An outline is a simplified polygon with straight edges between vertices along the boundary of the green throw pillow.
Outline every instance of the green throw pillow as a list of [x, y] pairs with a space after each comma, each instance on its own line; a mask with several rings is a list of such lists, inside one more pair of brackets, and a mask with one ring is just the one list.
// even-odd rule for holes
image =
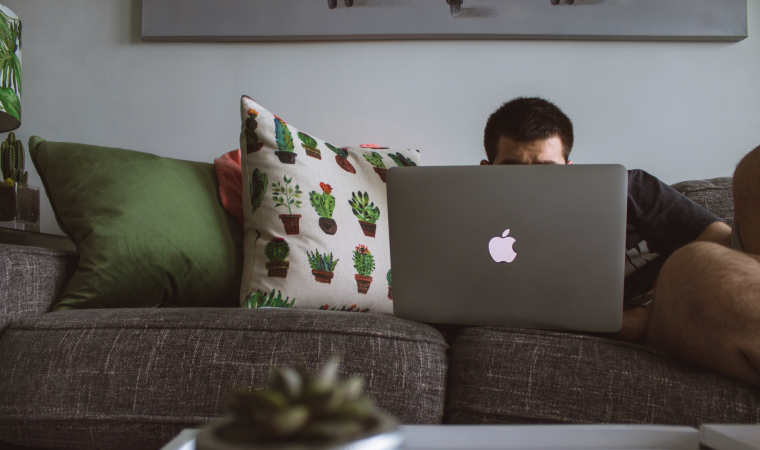
[[53, 310], [114, 307], [201, 306], [239, 306], [238, 297], [242, 271], [242, 229], [232, 216], [224, 210], [217, 196], [217, 182], [213, 164], [176, 160], [140, 152], [79, 144], [50, 142], [33, 136], [29, 142], [30, 155], [50, 200], [59, 226], [74, 242], [80, 254], [79, 266]]

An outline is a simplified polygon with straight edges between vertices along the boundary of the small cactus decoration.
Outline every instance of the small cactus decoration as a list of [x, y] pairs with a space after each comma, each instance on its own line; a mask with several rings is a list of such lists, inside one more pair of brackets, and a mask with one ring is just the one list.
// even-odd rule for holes
[[370, 203], [368, 193], [359, 191], [352, 194], [352, 198], [348, 200], [348, 201], [353, 213], [357, 218], [366, 237], [375, 237], [376, 231], [376, 223], [380, 216], [380, 212], [379, 208], [375, 206], [373, 202]]
[[372, 281], [372, 277], [370, 276], [375, 267], [374, 259], [368, 248], [362, 245], [356, 247], [353, 254], [354, 266], [357, 272], [355, 276], [359, 293], [366, 294]]
[[276, 237], [266, 244], [265, 249], [265, 254], [268, 259], [276, 262], [285, 261], [289, 254], [290, 248], [288, 243], [282, 237]]
[[266, 265], [269, 277], [283, 278], [287, 278], [287, 275], [290, 263], [287, 259], [290, 249], [289, 245], [282, 237], [276, 237], [266, 244], [264, 249], [265, 255], [269, 261]]
[[358, 274], [365, 276], [370, 276], [374, 269], [375, 268], [374, 259], [367, 247], [361, 245], [356, 247], [353, 256], [354, 262], [354, 266]]
[[366, 160], [372, 165], [375, 172], [380, 176], [381, 179], [385, 184], [386, 180], [387, 168], [384, 164], [382, 160], [382, 156], [378, 153], [373, 151], [370, 155], [363, 155]]
[[387, 169], [382, 160], [382, 156], [378, 153], [376, 152], [372, 152], [371, 155], [363, 155], [364, 157], [370, 164], [376, 168], [381, 169]]
[[337, 231], [337, 225], [335, 221], [332, 217], [335, 206], [335, 198], [331, 195], [332, 187], [328, 184], [320, 182], [320, 187], [324, 193], [319, 194], [315, 191], [310, 192], [310, 203], [320, 217], [319, 222], [320, 227], [327, 235], [334, 235]]
[[244, 133], [246, 137], [246, 148], [247, 154], [258, 152], [263, 146], [263, 142], [260, 142], [255, 130], [257, 129], [258, 125], [257, 121], [258, 113], [255, 109], [250, 109], [247, 111], [248, 117], [244, 122], [245, 126]]
[[332, 187], [328, 184], [320, 182], [320, 187], [324, 193], [319, 194], [315, 191], [310, 192], [310, 202], [320, 217], [327, 218], [331, 218], [333, 214], [335, 206], [335, 198], [331, 195]]
[[25, 150], [23, 144], [16, 139], [15, 135], [12, 131], [0, 146], [0, 163], [2, 171], [3, 180], [7, 182], [8, 179], [22, 184], [26, 184], [28, 179], [28, 172], [24, 170], [25, 166]]
[[391, 269], [389, 269], [386, 276], [388, 284], [388, 298], [393, 301], [392, 286], [392, 278]]
[[295, 302], [295, 298], [289, 301], [288, 297], [283, 299], [280, 291], [277, 291], [277, 296], [275, 296], [274, 288], [268, 295], [260, 291], [249, 293], [246, 297], [243, 303], [243, 307], [251, 309], [265, 307], [292, 308]]
[[306, 134], [299, 131], [297, 134], [302, 143], [302, 146], [306, 152], [308, 156], [321, 160], [321, 151], [317, 147], [317, 142], [310, 136]]
[[291, 133], [288, 128], [287, 124], [275, 116], [275, 137], [278, 149], [275, 153], [283, 164], [295, 164], [296, 156], [297, 156], [295, 152]]
[[363, 393], [364, 382], [360, 377], [354, 377], [344, 381], [338, 381], [339, 361], [331, 357], [316, 374], [310, 374], [303, 368], [278, 368], [272, 372], [267, 390], [252, 391], [237, 390], [228, 397], [227, 406], [232, 414], [231, 422], [219, 428], [217, 435], [222, 439], [236, 443], [267, 444], [277, 445], [287, 443], [320, 444], [349, 442], [365, 435], [372, 435], [387, 429], [395, 429], [395, 421], [377, 410], [372, 400]]
[[348, 151], [344, 148], [338, 148], [334, 146], [329, 143], [324, 143], [328, 148], [336, 154], [335, 160], [341, 168], [349, 173], [356, 174], [356, 170], [347, 159], [348, 157]]
[[399, 152], [394, 155], [392, 152], [387, 155], [400, 167], [413, 166], [418, 166], [414, 162], [409, 159]]
[[251, 214], [255, 213], [260, 206], [266, 194], [268, 186], [268, 178], [267, 174], [262, 172], [257, 168], [255, 168], [252, 174], [250, 184]]
[[315, 249], [315, 252], [311, 252], [307, 251], [307, 255], [315, 280], [322, 283], [330, 284], [334, 274], [334, 270], [339, 260], [340, 259], [333, 259], [333, 253], [328, 254], [326, 253], [320, 254], [318, 249]]

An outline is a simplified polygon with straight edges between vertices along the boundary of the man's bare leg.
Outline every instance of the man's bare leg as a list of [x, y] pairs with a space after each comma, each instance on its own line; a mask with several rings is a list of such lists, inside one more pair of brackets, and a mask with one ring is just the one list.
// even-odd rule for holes
[[647, 345], [699, 366], [705, 367], [755, 385], [760, 385], [760, 262], [756, 258], [714, 243], [693, 243], [675, 252], [664, 265], [657, 283], [647, 338]]
[[760, 253], [760, 146], [747, 155], [740, 163], [734, 175], [735, 222], [740, 225], [742, 243], [747, 254], [712, 243], [693, 243], [675, 252], [664, 265], [657, 283], [646, 344], [697, 365], [715, 370], [724, 374], [755, 385], [760, 385], [760, 257], [756, 256]]

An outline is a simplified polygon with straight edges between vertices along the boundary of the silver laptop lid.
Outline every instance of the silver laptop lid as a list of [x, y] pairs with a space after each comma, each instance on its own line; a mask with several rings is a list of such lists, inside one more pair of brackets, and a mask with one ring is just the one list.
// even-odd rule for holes
[[620, 331], [622, 319], [627, 190], [626, 168], [618, 165], [521, 165], [517, 166], [496, 166], [398, 167], [387, 172], [389, 230], [393, 276], [394, 314], [399, 317], [423, 322], [602, 332]]

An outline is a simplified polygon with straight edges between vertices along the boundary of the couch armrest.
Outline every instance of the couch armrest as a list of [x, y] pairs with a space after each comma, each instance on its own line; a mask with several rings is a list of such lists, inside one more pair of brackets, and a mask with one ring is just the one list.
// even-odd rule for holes
[[57, 299], [78, 266], [79, 256], [75, 253], [57, 250], [52, 250], [34, 247], [7, 245], [0, 245], [0, 334], [12, 321], [25, 317], [39, 315], [49, 310]]

